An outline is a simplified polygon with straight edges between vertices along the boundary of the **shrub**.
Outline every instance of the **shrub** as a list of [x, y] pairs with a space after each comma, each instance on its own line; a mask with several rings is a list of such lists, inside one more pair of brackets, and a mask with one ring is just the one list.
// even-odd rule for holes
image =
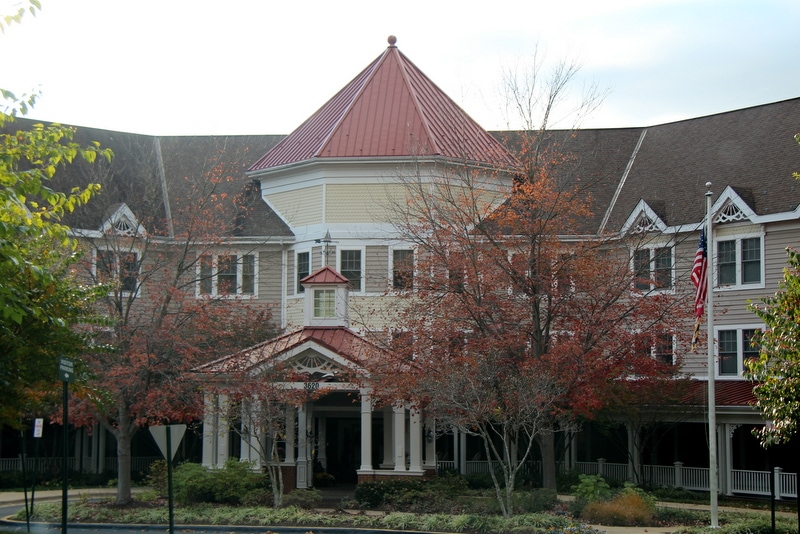
[[455, 473], [448, 472], [436, 478], [424, 482], [424, 487], [425, 491], [444, 496], [453, 496], [462, 494], [468, 489], [469, 485], [465, 478]]
[[573, 487], [579, 485], [581, 473], [576, 469], [572, 469], [565, 472], [560, 472], [557, 476], [557, 490], [563, 493], [573, 491]]
[[253, 462], [243, 462], [232, 457], [226, 461], [223, 469], [211, 472], [212, 491], [214, 502], [226, 504], [240, 504], [243, 497], [251, 491], [259, 487], [263, 487], [263, 481], [265, 475], [253, 472]]
[[652, 524], [655, 514], [655, 508], [652, 501], [648, 500], [640, 491], [622, 491], [612, 499], [607, 501], [594, 500], [585, 505], [581, 513], [581, 517], [588, 522], [619, 526], [644, 526]]
[[176, 468], [173, 472], [174, 495], [175, 501], [181, 504], [192, 504], [204, 502], [213, 502], [214, 494], [212, 487], [211, 473], [200, 464], [192, 463], [183, 463]]
[[577, 501], [584, 503], [589, 503], [608, 499], [612, 494], [610, 486], [602, 476], [598, 475], [585, 475], [581, 474], [579, 477], [579, 483], [572, 487]]
[[246, 493], [241, 499], [241, 505], [249, 507], [273, 506], [274, 503], [272, 489], [264, 488], [256, 488]]
[[229, 459], [221, 470], [208, 470], [199, 464], [193, 463], [184, 463], [174, 470], [173, 475], [174, 492], [176, 501], [182, 504], [207, 503], [240, 504], [248, 493], [268, 487], [268, 477], [264, 474], [253, 472], [251, 463], [240, 461], [236, 459]]
[[512, 501], [515, 511], [526, 513], [536, 513], [554, 509], [557, 502], [557, 494], [554, 490], [540, 489], [534, 489], [530, 490], [515, 492], [512, 497]]
[[356, 485], [354, 498], [360, 505], [369, 508], [374, 508], [383, 504], [384, 500], [385, 491], [381, 483], [377, 482], [367, 482]]
[[393, 480], [389, 481], [360, 483], [356, 488], [355, 493], [355, 500], [361, 505], [368, 508], [373, 508], [381, 506], [385, 504], [395, 506], [401, 506], [411, 504], [420, 499], [425, 493], [421, 482], [409, 480]]
[[320, 490], [311, 488], [309, 489], [301, 489], [295, 490], [284, 496], [283, 501], [284, 506], [295, 506], [306, 510], [314, 508], [319, 505], [322, 498]]
[[0, 471], [0, 488], [21, 488], [24, 484], [23, 476], [21, 471]]
[[485, 473], [483, 474], [471, 474], [464, 476], [467, 482], [470, 489], [494, 489], [494, 484], [492, 480], [491, 475]]
[[146, 478], [146, 484], [163, 497], [167, 496], [168, 490], [168, 483], [167, 462], [164, 460], [157, 460], [152, 463], [149, 468], [149, 472]]

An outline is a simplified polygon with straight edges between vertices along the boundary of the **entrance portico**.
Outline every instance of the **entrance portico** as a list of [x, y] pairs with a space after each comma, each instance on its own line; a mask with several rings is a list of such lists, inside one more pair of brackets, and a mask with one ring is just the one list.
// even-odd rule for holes
[[[260, 468], [278, 463], [284, 471], [286, 491], [332, 482], [359, 482], [399, 476], [420, 477], [436, 469], [432, 424], [424, 425], [421, 412], [403, 403], [376, 407], [369, 382], [369, 365], [372, 358], [379, 357], [382, 349], [348, 328], [347, 314], [348, 280], [329, 267], [324, 267], [301, 281], [306, 289], [306, 326], [197, 369], [213, 377], [216, 384], [230, 378], [228, 370], [245, 368], [250, 380], [275, 380], [275, 374], [268, 372], [280, 365], [283, 379], [270, 385], [274, 394], [283, 397], [286, 411], [280, 432], [273, 432], [280, 443], [273, 443], [263, 428], [268, 421], [259, 420], [260, 400], [240, 401], [230, 422], [222, 414], [229, 414], [230, 399], [212, 388], [206, 393], [203, 435], [203, 464], [210, 468], [220, 467], [231, 457], [254, 462]], [[238, 391], [238, 398], [248, 398], [248, 391]]]

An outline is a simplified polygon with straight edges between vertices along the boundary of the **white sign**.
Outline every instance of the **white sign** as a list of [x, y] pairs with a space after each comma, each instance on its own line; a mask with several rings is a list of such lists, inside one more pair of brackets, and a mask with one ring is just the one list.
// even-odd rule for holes
[[[188, 425], [182, 424], [177, 425], [166, 425], [150, 426], [149, 429], [157, 444], [163, 456], [167, 459], [172, 460], [176, 452]], [[168, 451], [167, 442], [167, 432], [170, 431], [170, 439], [171, 451]]]
[[42, 437], [43, 429], [43, 418], [36, 418], [34, 421], [34, 432], [33, 437], [36, 438], [40, 438]]

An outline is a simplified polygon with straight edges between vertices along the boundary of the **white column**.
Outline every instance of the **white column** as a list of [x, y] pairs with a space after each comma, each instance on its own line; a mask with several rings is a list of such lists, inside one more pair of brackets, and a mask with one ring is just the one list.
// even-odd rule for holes
[[720, 430], [718, 441], [720, 445], [720, 455], [719, 464], [721, 467], [719, 474], [720, 479], [719, 484], [719, 491], [725, 495], [732, 495], [731, 487], [732, 455], [732, 437], [734, 426], [727, 423], [717, 426]]
[[394, 406], [393, 408], [394, 426], [394, 452], [393, 456], [395, 465], [393, 470], [397, 471], [406, 471], [405, 452], [405, 410], [404, 406]]
[[372, 454], [372, 406], [371, 397], [368, 390], [363, 390], [360, 392], [361, 396], [361, 462], [360, 471], [373, 471]]
[[308, 487], [307, 478], [307, 471], [308, 463], [307, 458], [308, 454], [307, 431], [307, 416], [306, 403], [297, 408], [297, 433], [298, 441], [296, 471], [296, 481], [298, 489], [304, 489]]
[[227, 395], [219, 395], [218, 400], [221, 414], [218, 419], [217, 438], [218, 442], [217, 449], [216, 467], [222, 467], [229, 458], [230, 440], [229, 421], [223, 414], [227, 413], [228, 406], [227, 399]]
[[216, 412], [216, 404], [214, 396], [205, 393], [204, 398], [203, 425], [202, 448], [202, 465], [208, 469], [214, 466], [214, 460], [216, 456], [216, 445], [217, 421], [218, 415]]
[[410, 409], [409, 434], [410, 447], [409, 466], [409, 471], [422, 472], [422, 451], [423, 441], [421, 415], [418, 410]]
[[306, 402], [306, 431], [307, 447], [305, 465], [306, 463], [306, 477], [307, 487], [313, 487], [313, 462], [315, 442], [314, 421], [314, 406], [313, 402]]
[[215, 468], [224, 464], [228, 457], [228, 433], [227, 420], [222, 416], [221, 412], [227, 401], [226, 395], [207, 394], [204, 399], [203, 440], [203, 449], [202, 462], [205, 467], [210, 468]]
[[435, 421], [430, 417], [425, 417], [425, 428], [423, 433], [424, 453], [423, 468], [427, 470], [437, 470], [438, 468], [436, 453], [436, 436]]
[[284, 461], [286, 464], [293, 465], [295, 464], [295, 444], [296, 422], [296, 408], [287, 405], [286, 410], [286, 423], [285, 452], [285, 456]]
[[393, 453], [394, 449], [393, 437], [394, 435], [393, 426], [393, 412], [389, 407], [383, 409], [382, 413], [383, 421], [383, 460], [380, 466], [383, 469], [391, 469], [395, 466]]

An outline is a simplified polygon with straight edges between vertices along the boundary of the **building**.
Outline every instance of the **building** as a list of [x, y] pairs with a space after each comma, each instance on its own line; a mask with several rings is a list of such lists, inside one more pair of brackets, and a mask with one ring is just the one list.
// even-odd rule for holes
[[[104, 269], [119, 280], [119, 297], [137, 297], [140, 257], [135, 245], [139, 230], [150, 231], [148, 221], [166, 221], [160, 235], [180, 234], [181, 197], [188, 198], [186, 176], [199, 186], [214, 172], [237, 178], [219, 183], [217, 191], [238, 197], [226, 216], [234, 223], [225, 238], [207, 248], [208, 266], [198, 265], [193, 290], [198, 296], [219, 296], [227, 292], [268, 307], [283, 335], [238, 354], [215, 358], [206, 370], [241, 357], [263, 366], [280, 357], [310, 378], [298, 384], [331, 392], [308, 403], [292, 419], [298, 438], [287, 442], [281, 460], [292, 467], [297, 488], [313, 485], [314, 460], [345, 482], [388, 476], [423, 476], [437, 467], [436, 448], [451, 450], [447, 466], [468, 471], [468, 440], [456, 435], [451, 442], [428, 440], [431, 422], [406, 407], [372, 410], [364, 387], [332, 378], [345, 369], [359, 368], [367, 334], [391, 329], [373, 310], [393, 306], [393, 289], [402, 288], [409, 273], [396, 267], [415, 253], [393, 226], [390, 200], [402, 198], [401, 183], [408, 176], [434, 176], [452, 165], [465, 165], [496, 180], [498, 198], [511, 184], [517, 132], [485, 132], [390, 42], [386, 50], [290, 135], [161, 139], [115, 132], [81, 131], [82, 135], [118, 149], [126, 164], [106, 170], [112, 187], [106, 204], [77, 215], [71, 226], [92, 245], [93, 268], [122, 263], [107, 261], [103, 242], [109, 234], [126, 237], [128, 268]], [[741, 472], [765, 472], [771, 465], [756, 445], [749, 429], [764, 422], [752, 406], [751, 385], [742, 378], [743, 362], [755, 349], [748, 343], [753, 331], [761, 326], [745, 304], [776, 291], [785, 262], [784, 248], [797, 245], [800, 234], [800, 187], [791, 174], [800, 169], [800, 149], [794, 141], [800, 98], [652, 127], [545, 132], [571, 159], [557, 170], [567, 179], [585, 180], [592, 197], [593, 213], [585, 218], [583, 236], [638, 234], [645, 244], [630, 252], [632, 269], [652, 273], [653, 291], [692, 292], [688, 279], [705, 213], [706, 191], [712, 195], [716, 247], [710, 253], [714, 273], [715, 336], [719, 343], [718, 362], [710, 373], [704, 354], [688, 351], [691, 324], [659, 348], [659, 356], [677, 362], [700, 388], [712, 374], [717, 383], [717, 414], [721, 491], [728, 493], [747, 491], [737, 478]], [[635, 428], [622, 429], [623, 452], [616, 452], [592, 427], [566, 441], [566, 465], [604, 465], [608, 475], [613, 463], [627, 478], [639, 463], [663, 466], [676, 473], [675, 461], [694, 469], [707, 468], [708, 454], [692, 445], [703, 436], [706, 419], [701, 411], [684, 411], [665, 434], [670, 441], [634, 452]], [[225, 422], [208, 411], [204, 426], [202, 462], [217, 467], [231, 455], [255, 460], [256, 450], [228, 431]], [[326, 315], [312, 297], [318, 289], [331, 297], [332, 315]], [[783, 454], [779, 467], [796, 473], [796, 460]], [[217, 150], [220, 155], [212, 169], [199, 164]], [[96, 456], [85, 464], [103, 464]]]

